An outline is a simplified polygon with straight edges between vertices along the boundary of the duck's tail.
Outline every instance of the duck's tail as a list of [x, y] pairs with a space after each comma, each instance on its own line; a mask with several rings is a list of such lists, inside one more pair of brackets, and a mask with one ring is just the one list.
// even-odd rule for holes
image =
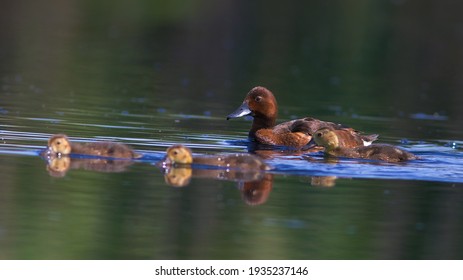
[[368, 146], [372, 144], [372, 142], [376, 141], [378, 139], [379, 135], [377, 134], [372, 134], [370, 135], [362, 135], [361, 137], [363, 141], [364, 145], [364, 146]]

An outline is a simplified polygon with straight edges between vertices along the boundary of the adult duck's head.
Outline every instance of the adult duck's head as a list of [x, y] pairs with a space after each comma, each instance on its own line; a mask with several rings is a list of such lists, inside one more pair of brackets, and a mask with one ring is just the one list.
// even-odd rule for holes
[[275, 126], [275, 121], [277, 117], [277, 111], [278, 111], [276, 99], [275, 98], [271, 91], [264, 87], [258, 86], [250, 90], [240, 107], [232, 113], [227, 116], [227, 120], [232, 118], [236, 118], [250, 115], [250, 116], [254, 117], [253, 129], [257, 130], [263, 128], [270, 128]]

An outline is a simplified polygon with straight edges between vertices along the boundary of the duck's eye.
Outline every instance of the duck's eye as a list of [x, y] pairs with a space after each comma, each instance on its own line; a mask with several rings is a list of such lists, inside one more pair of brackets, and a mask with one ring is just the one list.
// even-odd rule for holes
[[174, 150], [173, 153], [175, 155], [179, 154], [178, 153], [178, 151]]
[[319, 132], [318, 134], [317, 132], [317, 136], [320, 137], [322, 136], [322, 133]]
[[62, 143], [59, 141], [57, 141], [56, 144], [59, 145]]
[[255, 99], [256, 102], [260, 102], [262, 99], [262, 97], [260, 96], [256, 96]]

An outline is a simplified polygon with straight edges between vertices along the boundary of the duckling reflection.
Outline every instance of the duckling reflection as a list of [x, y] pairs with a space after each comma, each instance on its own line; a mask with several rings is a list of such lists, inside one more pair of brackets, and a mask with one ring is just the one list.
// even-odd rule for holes
[[264, 172], [252, 171], [246, 171], [230, 169], [201, 169], [193, 168], [190, 166], [172, 166], [168, 167], [164, 167], [164, 174], [165, 182], [171, 186], [180, 187], [187, 186], [190, 182], [192, 178], [206, 178], [220, 180], [243, 182], [256, 181], [261, 180], [264, 176]]
[[179, 168], [171, 167], [173, 168], [168, 168], [164, 169], [164, 178], [166, 183], [171, 186], [178, 187], [182, 187], [187, 186], [190, 182], [193, 175], [193, 170], [189, 167], [177, 167]]
[[57, 156], [73, 154], [86, 155], [91, 155], [104, 157], [129, 159], [130, 158], [138, 158], [142, 156], [134, 152], [131, 148], [124, 144], [112, 142], [102, 142], [80, 143], [71, 143], [67, 136], [63, 134], [57, 134], [50, 137], [48, 142], [47, 149], [41, 154], [44, 156]]
[[338, 176], [312, 176], [311, 179], [311, 184], [312, 186], [327, 187], [334, 187], [336, 183], [337, 177]]
[[108, 173], [115, 173], [122, 172], [126, 171], [128, 167], [134, 163], [133, 161], [125, 160], [92, 159], [78, 158], [72, 158], [68, 156], [64, 156], [60, 157], [49, 157], [47, 161], [47, 170], [51, 176], [56, 177], [64, 177], [70, 169], [81, 169], [91, 171], [101, 172]]
[[71, 166], [71, 159], [68, 157], [56, 158], [58, 157], [51, 157], [53, 158], [49, 158], [46, 168], [50, 175], [54, 177], [64, 177]]

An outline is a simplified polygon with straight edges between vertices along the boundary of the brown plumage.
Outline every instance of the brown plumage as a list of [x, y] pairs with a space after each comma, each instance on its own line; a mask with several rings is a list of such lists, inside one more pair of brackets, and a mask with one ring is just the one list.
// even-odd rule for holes
[[315, 142], [325, 148], [325, 153], [332, 156], [378, 160], [390, 162], [397, 162], [418, 159], [415, 155], [391, 145], [381, 144], [374, 144], [367, 146], [360, 146], [352, 148], [344, 146], [342, 139], [339, 136], [339, 131], [328, 128], [323, 128], [315, 132], [314, 137]]
[[167, 149], [165, 163], [168, 164], [186, 165], [191, 164], [195, 164], [213, 166], [224, 168], [245, 170], [246, 171], [258, 171], [271, 169], [270, 167], [264, 163], [261, 159], [256, 156], [248, 154], [239, 154], [219, 155], [201, 156], [193, 157], [191, 150], [183, 145], [175, 145]]
[[130, 159], [128, 158], [138, 158], [142, 156], [134, 152], [131, 148], [126, 145], [120, 143], [108, 142], [101, 142], [79, 143], [71, 143], [66, 135], [62, 134], [57, 134], [52, 136], [51, 136], [48, 142], [47, 152], [51, 155], [67, 155], [71, 154], [90, 155], [105, 157]]
[[[258, 86], [253, 88], [247, 95], [242, 104], [236, 111], [227, 116], [227, 119], [236, 118], [249, 115], [253, 116], [253, 121], [251, 129], [248, 134], [250, 138], [262, 144], [286, 146], [296, 148], [301, 148], [306, 145], [311, 141], [313, 133], [317, 130], [324, 127], [335, 129], [349, 129], [341, 125], [330, 122], [322, 121], [311, 117], [293, 120], [276, 125], [278, 109], [277, 102], [272, 92], [266, 88]], [[351, 128], [351, 134], [359, 138], [365, 139], [367, 142], [376, 140], [377, 135], [365, 136], [360, 134]]]

